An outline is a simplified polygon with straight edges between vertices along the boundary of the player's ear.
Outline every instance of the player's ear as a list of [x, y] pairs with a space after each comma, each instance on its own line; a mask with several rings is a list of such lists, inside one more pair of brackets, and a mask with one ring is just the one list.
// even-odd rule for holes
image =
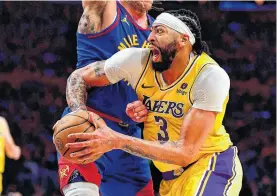
[[176, 40], [177, 42], [177, 46], [178, 50], [182, 49], [183, 48], [187, 45], [188, 45], [188, 38], [185, 36], [187, 35], [179, 34]]
[[189, 43], [189, 39], [188, 35], [184, 34], [181, 34], [180, 37], [180, 41], [179, 39], [180, 46], [184, 46], [188, 44]]

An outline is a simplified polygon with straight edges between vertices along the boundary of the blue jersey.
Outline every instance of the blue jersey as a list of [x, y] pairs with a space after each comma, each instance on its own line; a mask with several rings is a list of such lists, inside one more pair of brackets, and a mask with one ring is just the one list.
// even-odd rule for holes
[[[107, 59], [120, 50], [132, 47], [139, 47], [146, 48], [150, 44], [146, 41], [151, 29], [144, 29], [137, 25], [137, 24], [132, 17], [119, 2], [117, 4], [117, 15], [111, 26], [101, 32], [94, 34], [83, 34], [77, 33], [77, 49], [78, 59], [77, 68], [83, 67], [93, 62]], [[126, 115], [125, 111], [126, 105], [131, 102], [137, 100], [137, 97], [133, 89], [127, 85], [127, 82], [121, 81], [119, 83], [104, 87], [93, 88], [89, 91], [87, 104], [88, 106], [101, 112], [115, 117], [121, 120], [125, 123], [130, 124], [135, 123]], [[149, 25], [151, 25], [153, 21], [152, 17], [148, 16]]]
[[[78, 59], [77, 68], [81, 68], [93, 62], [107, 59], [120, 50], [131, 47], [148, 47], [147, 38], [150, 33], [150, 29], [143, 29], [137, 25], [133, 19], [120, 3], [117, 3], [117, 15], [112, 25], [106, 29], [96, 34], [81, 34], [77, 33], [77, 49]], [[148, 190], [151, 194], [142, 193], [143, 195], [152, 196], [153, 191], [151, 183], [151, 175], [148, 160], [135, 156], [121, 150], [113, 150], [101, 156], [95, 163], [102, 177], [100, 189], [101, 195], [106, 196], [125, 196], [136, 195], [140, 191], [144, 191]], [[93, 88], [88, 91], [88, 98], [87, 105], [91, 108], [114, 117], [132, 126], [124, 127], [113, 121], [103, 118], [109, 127], [118, 132], [139, 138], [141, 137], [141, 131], [139, 127], [135, 126], [134, 122], [126, 115], [125, 110], [127, 104], [138, 99], [133, 89], [122, 80], [118, 83], [110, 86]], [[153, 18], [148, 16], [149, 25], [153, 23]], [[64, 116], [71, 111], [68, 107], [63, 114]]]

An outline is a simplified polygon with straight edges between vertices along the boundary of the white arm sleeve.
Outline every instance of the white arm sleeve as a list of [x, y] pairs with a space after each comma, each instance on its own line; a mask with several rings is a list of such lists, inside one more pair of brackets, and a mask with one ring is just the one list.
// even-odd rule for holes
[[118, 82], [123, 79], [127, 79], [127, 81], [132, 85], [133, 89], [139, 78], [139, 77], [144, 65], [142, 64], [144, 57], [145, 59], [146, 54], [149, 54], [148, 49], [136, 48], [128, 48], [118, 52], [108, 59], [106, 60], [104, 68], [104, 71], [107, 77], [111, 83], [115, 83]]
[[230, 80], [228, 75], [227, 74], [221, 67], [213, 65], [208, 65], [204, 69], [200, 74], [196, 80], [192, 89], [193, 100], [193, 104], [192, 107], [204, 110], [211, 111], [220, 112], [222, 111], [222, 107], [225, 100], [228, 95], [230, 87]]

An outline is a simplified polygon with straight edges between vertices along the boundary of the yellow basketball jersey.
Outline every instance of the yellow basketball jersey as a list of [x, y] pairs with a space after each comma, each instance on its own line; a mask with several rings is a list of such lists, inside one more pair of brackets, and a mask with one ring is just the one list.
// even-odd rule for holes
[[[191, 90], [194, 83], [197, 77], [205, 67], [205, 66], [210, 65], [218, 66], [218, 64], [210, 57], [207, 54], [203, 53], [200, 55], [196, 55], [191, 59], [189, 64], [181, 76], [172, 84], [166, 87], [163, 84], [160, 73], [156, 72], [152, 69], [151, 60], [149, 58], [137, 84], [135, 88], [137, 94], [139, 98], [145, 104], [149, 111], [148, 116], [144, 124], [144, 139], [154, 141], [175, 141], [179, 140], [181, 126], [184, 119], [184, 115], [189, 111], [192, 106], [192, 98], [193, 96]], [[222, 122], [228, 100], [228, 96], [224, 103], [222, 112], [217, 115], [213, 130], [209, 134], [200, 150], [199, 154], [192, 159], [195, 161], [205, 154], [224, 151], [232, 144], [228, 133], [226, 132]], [[158, 162], [159, 161], [154, 161], [154, 163], [158, 169], [162, 172], [178, 169], [180, 166]]]
[[5, 160], [5, 149], [4, 138], [0, 130], [0, 173], [3, 173], [4, 172]]

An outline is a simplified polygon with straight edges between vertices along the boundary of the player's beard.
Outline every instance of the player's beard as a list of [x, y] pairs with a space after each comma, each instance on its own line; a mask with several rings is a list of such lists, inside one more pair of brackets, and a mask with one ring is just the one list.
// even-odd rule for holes
[[155, 71], [161, 72], [165, 71], [169, 69], [175, 56], [177, 51], [176, 46], [177, 42], [175, 40], [163, 48], [156, 46], [159, 50], [160, 51], [161, 61], [159, 62], [153, 62], [152, 60], [152, 66]]

